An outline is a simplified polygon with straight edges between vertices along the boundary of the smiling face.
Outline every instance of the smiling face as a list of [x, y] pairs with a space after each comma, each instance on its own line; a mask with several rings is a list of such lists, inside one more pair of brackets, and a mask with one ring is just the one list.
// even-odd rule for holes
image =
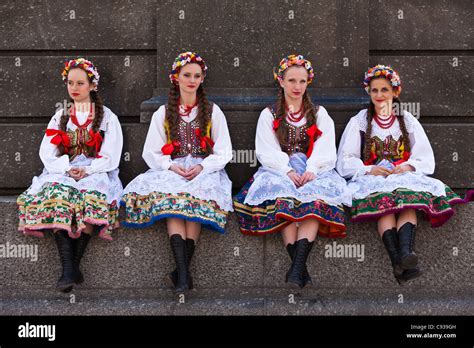
[[69, 71], [67, 81], [67, 87], [69, 95], [75, 102], [85, 102], [90, 101], [90, 92], [94, 89], [95, 85], [90, 82], [86, 72], [82, 69], [78, 68], [74, 68]]
[[292, 66], [285, 71], [283, 76], [283, 80], [280, 81], [280, 85], [284, 90], [286, 100], [291, 101], [296, 101], [300, 100], [303, 96], [306, 90], [308, 82], [308, 73], [304, 66]]
[[197, 90], [201, 83], [205, 79], [201, 68], [199, 64], [195, 63], [189, 63], [182, 67], [178, 76], [178, 83], [180, 90], [181, 94], [185, 93], [192, 94], [196, 93]]
[[394, 97], [398, 97], [399, 93], [394, 91], [389, 81], [385, 78], [374, 78], [370, 83], [369, 95], [377, 113], [383, 115], [388, 115], [391, 113], [393, 100]]

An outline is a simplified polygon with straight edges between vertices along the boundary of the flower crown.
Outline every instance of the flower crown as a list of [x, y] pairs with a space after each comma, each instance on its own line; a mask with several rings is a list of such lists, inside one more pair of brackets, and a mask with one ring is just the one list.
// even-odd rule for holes
[[200, 55], [194, 52], [189, 52], [189, 51], [180, 54], [177, 56], [172, 66], [171, 72], [169, 78], [171, 82], [176, 84], [178, 80], [178, 76], [180, 71], [183, 66], [189, 63], [198, 63], [201, 68], [205, 77], [207, 69], [207, 67], [204, 61]]
[[274, 79], [282, 82], [284, 72], [290, 67], [295, 65], [300, 66], [304, 66], [308, 73], [308, 79], [307, 84], [309, 85], [312, 81], [314, 77], [314, 71], [312, 65], [310, 61], [305, 59], [302, 55], [289, 55], [281, 60], [278, 67], [274, 73]]
[[377, 77], [381, 76], [385, 78], [390, 82], [392, 86], [395, 91], [401, 91], [401, 82], [400, 78], [398, 74], [392, 67], [383, 65], [377, 65], [371, 68], [365, 73], [365, 77], [363, 83], [363, 85], [367, 93], [369, 93], [371, 80]]
[[100, 76], [96, 68], [92, 62], [83, 58], [73, 59], [68, 61], [64, 63], [65, 66], [62, 72], [63, 81], [66, 81], [69, 71], [73, 68], [80, 68], [84, 70], [87, 74], [89, 78], [92, 78], [92, 82], [95, 86], [94, 90], [97, 91], [97, 87], [99, 82]]

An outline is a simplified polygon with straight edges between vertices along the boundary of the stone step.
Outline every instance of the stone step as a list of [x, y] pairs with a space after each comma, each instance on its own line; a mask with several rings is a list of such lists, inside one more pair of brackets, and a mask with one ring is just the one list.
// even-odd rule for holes
[[[351, 293], [357, 290], [367, 297], [408, 291], [420, 295], [430, 291], [434, 294], [439, 291], [458, 292], [472, 298], [473, 230], [474, 203], [457, 207], [457, 212], [451, 220], [441, 228], [433, 229], [420, 217], [416, 248], [424, 274], [421, 278], [402, 287], [397, 284], [392, 275], [389, 260], [376, 232], [376, 225], [372, 223], [348, 224], [348, 237], [340, 240], [317, 239], [308, 262], [308, 268], [316, 288]], [[191, 266], [195, 287], [200, 290], [225, 291], [232, 289], [239, 293], [256, 289], [275, 290], [292, 293], [292, 289], [285, 284], [283, 277], [291, 264], [279, 235], [255, 236], [244, 236], [239, 232], [235, 214], [231, 214], [225, 236], [204, 229]], [[163, 278], [174, 268], [174, 264], [163, 221], [149, 228], [143, 229], [120, 228], [114, 235], [114, 241], [110, 242], [95, 238], [90, 243], [81, 265], [86, 281], [76, 289], [93, 291], [115, 291], [126, 289], [139, 293], [143, 289], [156, 289], [165, 293], [169, 292]], [[53, 290], [60, 273], [59, 257], [52, 236], [41, 238], [27, 237], [17, 231], [16, 197], [10, 196], [0, 198], [0, 218], [3, 233], [0, 239], [0, 246], [32, 245], [37, 247], [37, 259], [6, 257], [0, 258], [0, 291]], [[347, 254], [343, 257], [327, 257], [327, 249], [332, 249], [335, 244], [339, 249], [351, 244], [364, 249], [363, 257]]]
[[399, 289], [394, 289], [388, 293], [368, 296], [358, 289], [347, 291], [336, 291], [326, 288], [305, 289], [302, 293], [292, 294], [283, 289], [253, 289], [249, 291], [235, 291], [235, 289], [217, 290], [202, 289], [190, 292], [183, 298], [176, 297], [169, 291], [148, 288], [142, 289], [126, 290], [122, 289], [116, 290], [76, 289], [71, 294], [62, 294], [52, 290], [35, 290], [31, 289], [0, 291], [0, 299], [2, 304], [1, 315], [205, 315], [411, 315], [471, 315], [474, 310], [474, 304], [470, 295], [451, 291], [436, 291], [424, 289], [423, 294], [410, 290], [401, 293]]

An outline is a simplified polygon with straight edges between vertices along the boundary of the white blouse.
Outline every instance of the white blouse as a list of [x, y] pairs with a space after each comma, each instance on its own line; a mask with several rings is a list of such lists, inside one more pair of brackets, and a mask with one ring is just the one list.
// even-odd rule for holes
[[[211, 138], [214, 142], [213, 153], [208, 156], [200, 163], [203, 167], [203, 172], [214, 172], [223, 169], [228, 162], [232, 159], [232, 146], [229, 132], [225, 116], [219, 107], [214, 102], [212, 113]], [[166, 110], [164, 104], [153, 114], [145, 142], [142, 157], [150, 168], [156, 170], [168, 170], [173, 162], [170, 155], [164, 155], [161, 150], [164, 145], [167, 144], [167, 137], [165, 127], [165, 118]], [[197, 117], [198, 107], [196, 106], [191, 111], [190, 115], [182, 118], [186, 122], [191, 122]]]
[[[351, 118], [345, 129], [341, 139], [338, 151], [338, 158], [336, 168], [340, 175], [347, 179], [364, 175], [372, 169], [373, 165], [364, 165], [361, 156], [361, 138], [360, 131], [365, 132], [367, 127], [367, 108], [360, 111], [357, 115]], [[413, 166], [416, 172], [426, 175], [430, 175], [434, 173], [435, 165], [434, 154], [427, 136], [423, 128], [420, 123], [411, 113], [404, 111], [404, 119], [411, 145], [410, 158], [401, 165], [407, 164]], [[371, 136], [377, 136], [382, 140], [391, 135], [394, 140], [398, 140], [402, 134], [398, 120], [388, 129], [384, 129], [378, 126], [378, 124], [372, 119], [372, 132]]]
[[[279, 171], [286, 174], [293, 169], [289, 164], [289, 155], [282, 150], [274, 130], [273, 129], [273, 122], [274, 118], [269, 108], [265, 108], [261, 113], [257, 124], [256, 137], [256, 155], [258, 159], [263, 166]], [[307, 162], [307, 166], [306, 171], [312, 172], [316, 175], [321, 172], [334, 169], [337, 160], [335, 141], [335, 130], [334, 123], [324, 107], [320, 106], [317, 115], [316, 125], [323, 134], [314, 141], [313, 151]], [[306, 122], [306, 116], [297, 123], [292, 122], [287, 118], [288, 123], [297, 126], [303, 126]]]
[[[103, 141], [99, 152], [100, 158], [96, 158], [92, 161], [90, 166], [85, 167], [87, 174], [109, 172], [119, 167], [120, 160], [123, 144], [123, 138], [121, 126], [117, 116], [108, 108], [104, 106], [104, 116], [100, 126], [100, 130], [104, 131]], [[57, 145], [51, 143], [52, 136], [47, 136], [45, 133], [40, 148], [39, 155], [46, 169], [49, 173], [64, 174], [73, 167], [70, 162], [68, 154], [59, 155], [59, 150]], [[47, 127], [49, 129], [59, 129], [59, 124], [63, 111], [61, 108], [51, 119]], [[83, 124], [87, 120], [88, 112], [77, 112], [76, 116], [79, 124]], [[75, 130], [77, 127], [69, 120], [66, 127], [70, 130]], [[89, 130], [92, 125], [88, 125]]]

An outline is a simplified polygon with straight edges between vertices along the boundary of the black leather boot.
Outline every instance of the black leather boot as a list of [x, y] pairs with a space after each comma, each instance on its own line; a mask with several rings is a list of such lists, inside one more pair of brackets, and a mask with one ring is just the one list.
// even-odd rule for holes
[[176, 284], [174, 289], [175, 293], [183, 293], [189, 289], [189, 273], [187, 264], [186, 259], [186, 243], [184, 239], [178, 234], [173, 234], [170, 238], [170, 242], [174, 257], [176, 265], [177, 275]]
[[[310, 286], [312, 286], [313, 285], [312, 280], [307, 269], [306, 264], [303, 273], [303, 287]], [[293, 262], [296, 248], [295, 244], [287, 244], [286, 248], [292, 262]], [[286, 277], [286, 282], [288, 282], [288, 280]]]
[[398, 237], [396, 227], [385, 231], [382, 236], [382, 240], [384, 244], [392, 264], [393, 269], [393, 273], [398, 282], [398, 277], [401, 276], [404, 270], [399, 262], [401, 262], [398, 244]]
[[79, 268], [80, 262], [90, 240], [91, 234], [81, 233], [80, 237], [74, 240], [74, 255], [73, 260], [74, 272], [75, 284], [81, 284], [84, 280], [83, 275]]
[[[189, 275], [189, 289], [193, 289], [193, 282], [192, 277], [190, 273], [190, 265], [192, 257], [194, 253], [195, 247], [195, 243], [193, 239], [186, 238], [186, 258]], [[177, 269], [174, 270], [167, 275], [167, 281], [169, 286], [174, 288], [176, 286], [178, 274]]]
[[418, 267], [414, 267], [416, 268], [404, 270], [402, 274], [397, 279], [400, 285], [402, 285], [407, 282], [419, 277], [423, 274], [423, 271]]
[[309, 242], [307, 238], [299, 240], [295, 243], [295, 255], [290, 269], [287, 274], [287, 282], [291, 284], [295, 284], [302, 288], [304, 287], [303, 276], [304, 270], [306, 266], [306, 261], [314, 243], [315, 242]]
[[62, 230], [54, 234], [55, 241], [57, 245], [60, 258], [62, 266], [62, 274], [59, 280], [58, 280], [56, 288], [62, 292], [70, 292], [75, 282], [73, 260], [73, 241], [68, 235], [68, 231]]
[[418, 263], [418, 258], [414, 251], [416, 232], [416, 225], [409, 222], [406, 222], [398, 231], [398, 235], [400, 254], [401, 261], [401, 265], [404, 270], [415, 269]]

